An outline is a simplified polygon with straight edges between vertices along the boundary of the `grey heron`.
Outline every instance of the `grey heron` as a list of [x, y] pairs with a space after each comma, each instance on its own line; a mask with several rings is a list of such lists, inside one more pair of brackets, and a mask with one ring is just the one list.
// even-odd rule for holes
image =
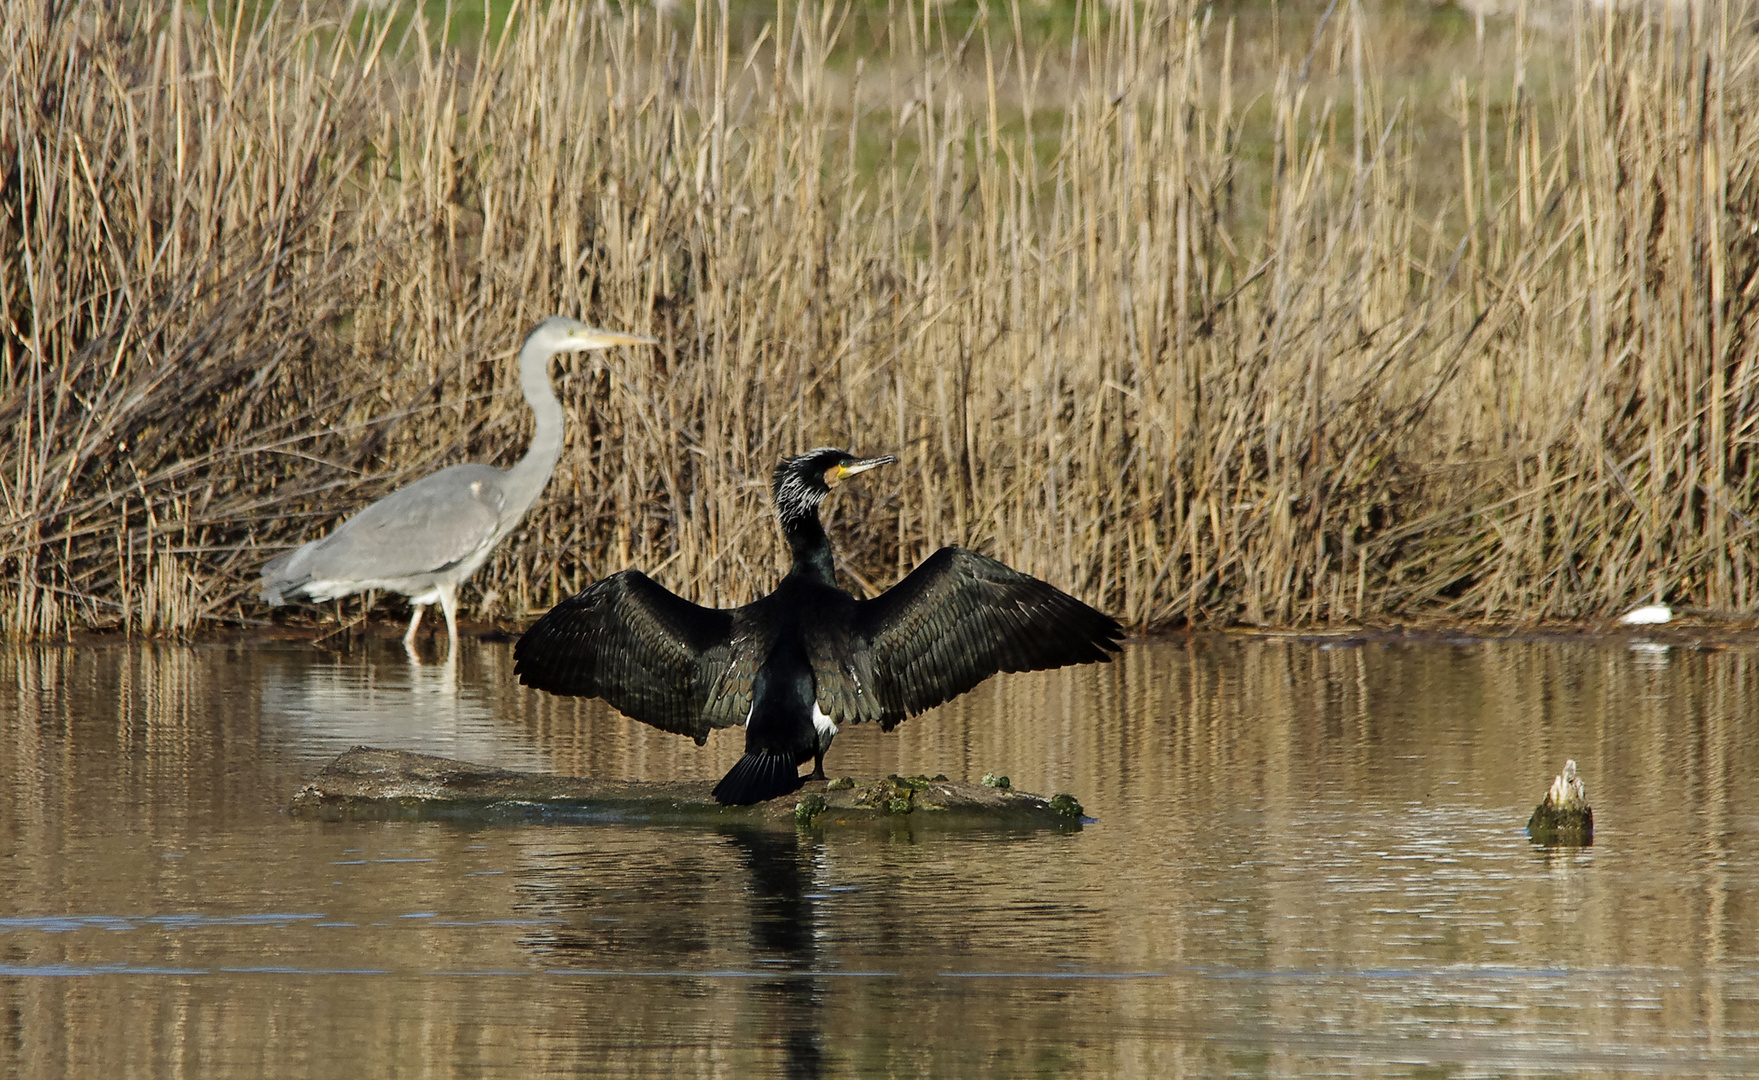
[[564, 415], [551, 381], [548, 362], [558, 353], [607, 349], [619, 345], [658, 344], [654, 338], [594, 328], [565, 317], [553, 316], [540, 323], [526, 338], [519, 355], [520, 384], [525, 400], [535, 413], [535, 430], [528, 452], [507, 471], [484, 464], [463, 464], [442, 469], [371, 503], [327, 535], [274, 558], [261, 571], [259, 594], [273, 607], [299, 597], [322, 602], [368, 590], [385, 590], [405, 594], [414, 608], [403, 642], [413, 657], [416, 632], [426, 606], [438, 601], [447, 621], [449, 658], [457, 651], [457, 591], [523, 517], [545, 487], [559, 459], [564, 437]]

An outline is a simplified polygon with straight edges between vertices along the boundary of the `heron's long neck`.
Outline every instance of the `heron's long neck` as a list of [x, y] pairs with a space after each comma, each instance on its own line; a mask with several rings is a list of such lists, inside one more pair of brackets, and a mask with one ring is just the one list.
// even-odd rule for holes
[[833, 553], [828, 536], [823, 529], [816, 506], [779, 513], [781, 527], [792, 551], [793, 563], [790, 574], [809, 578], [827, 585], [835, 586]]
[[503, 510], [503, 521], [510, 513], [515, 519], [533, 504], [546, 485], [560, 456], [564, 437], [564, 414], [553, 388], [548, 368], [552, 353], [534, 347], [528, 342], [520, 353], [520, 383], [525, 399], [535, 413], [534, 434], [528, 452], [508, 472], [506, 486], [510, 496], [509, 503]]

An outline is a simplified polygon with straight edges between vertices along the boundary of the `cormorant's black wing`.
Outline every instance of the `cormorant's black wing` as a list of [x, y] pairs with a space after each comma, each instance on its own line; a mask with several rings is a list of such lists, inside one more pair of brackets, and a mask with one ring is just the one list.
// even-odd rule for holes
[[737, 632], [735, 611], [702, 607], [675, 595], [637, 570], [627, 570], [598, 581], [549, 611], [523, 635], [515, 647], [516, 673], [523, 684], [561, 695], [601, 697], [626, 715], [664, 730], [690, 736], [702, 743], [711, 728], [743, 723], [750, 711], [752, 682], [760, 654], [749, 634]]
[[1030, 671], [1110, 659], [1123, 633], [1118, 621], [1046, 583], [985, 556], [955, 547], [944, 547], [931, 556], [904, 579], [878, 597], [857, 603], [855, 631], [871, 644], [873, 673], [884, 728], [959, 695], [997, 672]]

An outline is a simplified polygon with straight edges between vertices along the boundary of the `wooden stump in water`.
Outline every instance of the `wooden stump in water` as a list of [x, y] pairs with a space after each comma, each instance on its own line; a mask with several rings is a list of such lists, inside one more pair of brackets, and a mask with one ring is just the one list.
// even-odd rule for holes
[[870, 780], [840, 779], [804, 787], [794, 795], [746, 807], [723, 807], [712, 799], [713, 782], [631, 782], [524, 773], [409, 752], [355, 746], [328, 765], [292, 799], [291, 813], [324, 820], [428, 819], [679, 824], [737, 824], [770, 823], [815, 828], [850, 826], [1079, 829], [1083, 819], [1080, 804], [1068, 794], [1046, 798], [1028, 793], [937, 777], [890, 777]]
[[1527, 827], [1530, 839], [1536, 843], [1554, 846], [1590, 846], [1593, 838], [1593, 814], [1588, 803], [1584, 784], [1577, 775], [1577, 763], [1567, 759], [1563, 772], [1555, 778], [1544, 799], [1531, 816]]

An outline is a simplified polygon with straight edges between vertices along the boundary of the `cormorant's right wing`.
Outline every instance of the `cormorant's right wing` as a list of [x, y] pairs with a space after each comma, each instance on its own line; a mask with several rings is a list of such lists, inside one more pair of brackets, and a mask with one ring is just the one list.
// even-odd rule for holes
[[872, 666], [884, 729], [958, 695], [998, 672], [1030, 671], [1111, 659], [1110, 653], [1118, 651], [1123, 629], [1116, 620], [1046, 583], [980, 554], [949, 545], [936, 552], [888, 591], [858, 604], [854, 631], [872, 645]]
[[549, 611], [521, 637], [515, 648], [516, 672], [523, 684], [561, 695], [600, 697], [628, 716], [667, 731], [692, 736], [700, 745], [711, 728], [741, 724], [749, 713], [760, 644], [735, 628], [734, 611], [703, 607], [675, 595], [639, 571], [627, 570], [598, 581]]

